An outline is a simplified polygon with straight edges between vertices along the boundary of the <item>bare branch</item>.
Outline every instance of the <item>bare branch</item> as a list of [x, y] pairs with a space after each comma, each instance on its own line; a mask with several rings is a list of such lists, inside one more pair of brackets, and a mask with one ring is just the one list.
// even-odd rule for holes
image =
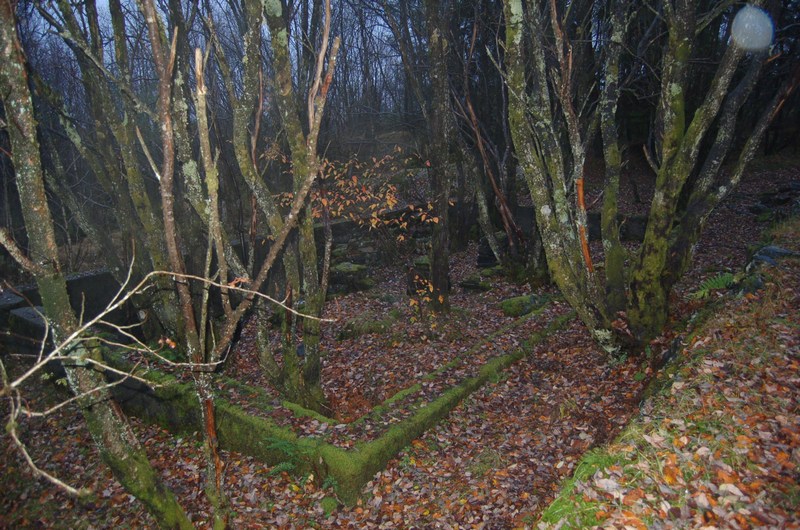
[[29, 467], [36, 476], [43, 478], [65, 492], [73, 496], [80, 497], [85, 496], [90, 493], [87, 489], [77, 489], [65, 483], [54, 476], [39, 468], [35, 463], [28, 452], [26, 447], [18, 437], [16, 419], [20, 413], [20, 408], [14, 401], [14, 399], [10, 399], [11, 407], [11, 412], [9, 420], [6, 424], [6, 430], [11, 437], [18, 450], [20, 451]]
[[145, 142], [138, 126], [135, 129], [137, 137], [139, 141], [146, 158], [155, 176], [160, 183], [161, 180], [161, 175], [159, 171], [158, 167], [151, 155], [149, 150]]
[[[325, 19], [321, 44], [316, 59], [316, 63], [315, 74], [312, 86], [309, 92], [307, 101], [308, 109], [309, 129], [313, 129], [313, 125], [316, 120], [316, 100], [319, 93], [323, 73], [325, 56], [327, 52], [329, 35], [330, 35], [330, 27], [331, 11], [330, 0], [325, 0]], [[331, 54], [335, 57], [335, 51]]]
[[45, 269], [26, 256], [22, 250], [17, 245], [8, 229], [3, 226], [0, 230], [0, 243], [9, 253], [14, 260], [26, 271], [36, 276], [45, 274]]
[[[45, 417], [70, 404], [88, 397], [104, 390], [112, 388], [121, 384], [128, 379], [134, 379], [152, 388], [158, 388], [164, 385], [156, 384], [127, 372], [114, 369], [102, 363], [89, 359], [85, 359], [93, 364], [123, 376], [121, 379], [94, 388], [90, 390], [73, 396], [49, 408], [42, 411], [34, 411], [24, 407], [25, 415], [32, 417]], [[69, 357], [60, 357], [59, 360], [75, 360]], [[135, 370], [139, 363], [131, 369], [131, 372]]]
[[178, 274], [170, 272], [159, 271], [155, 271], [147, 275], [164, 274], [180, 278], [199, 281], [209, 285], [236, 291], [261, 298], [273, 303], [302, 318], [324, 322], [334, 322], [337, 320], [317, 317], [303, 313], [292, 308], [286, 304], [286, 298], [282, 301], [277, 300], [267, 295], [254, 290], [238, 287], [235, 282], [224, 284], [204, 277], [188, 274]]
[[[173, 368], [187, 368], [192, 371], [203, 372], [211, 372], [226, 361], [224, 358], [211, 362], [206, 363], [186, 362], [175, 362], [159, 354], [158, 351], [144, 344], [137, 340], [137, 343], [142, 347], [138, 348], [114, 341], [97, 337], [100, 341], [111, 346], [134, 352], [151, 355]], [[94, 363], [103, 368], [122, 375], [126, 375], [131, 378], [135, 379], [153, 388], [157, 388], [163, 385], [158, 385], [127, 372], [117, 370], [110, 367], [103, 363], [99, 363], [95, 361]], [[131, 337], [127, 333], [125, 337]]]

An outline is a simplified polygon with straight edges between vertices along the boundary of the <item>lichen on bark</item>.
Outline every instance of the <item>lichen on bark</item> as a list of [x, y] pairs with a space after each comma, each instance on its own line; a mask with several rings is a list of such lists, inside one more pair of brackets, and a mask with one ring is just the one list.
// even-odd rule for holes
[[[30, 246], [31, 257], [39, 266], [34, 273], [46, 314], [53, 324], [53, 338], [56, 343], [72, 335], [78, 328], [77, 319], [70, 305], [65, 279], [60, 269], [55, 234], [46, 196], [32, 103], [27, 84], [21, 47], [17, 36], [13, 4], [8, 0], [1, 0], [0, 5], [0, 49], [8, 52], [0, 65], [0, 88], [7, 117], [17, 126], [8, 128], [17, 184]], [[165, 488], [151, 467], [143, 450], [129, 426], [111, 400], [102, 375], [81, 361], [87, 357], [98, 358], [99, 354], [83, 341], [67, 346], [68, 355], [76, 361], [76, 366], [66, 365], [67, 379], [71, 389], [77, 395], [85, 395], [79, 402], [90, 432], [104, 460], [127, 490], [140, 499], [161, 525], [170, 528], [194, 528], [171, 492]]]

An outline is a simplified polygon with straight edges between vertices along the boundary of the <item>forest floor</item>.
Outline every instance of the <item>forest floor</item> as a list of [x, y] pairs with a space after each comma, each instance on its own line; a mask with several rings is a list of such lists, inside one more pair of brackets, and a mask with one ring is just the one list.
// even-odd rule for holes
[[[646, 358], [630, 358], [610, 363], [575, 319], [536, 347], [535, 351], [466, 399], [448, 417], [411, 444], [365, 486], [361, 502], [327, 512], [321, 500], [333, 494], [331, 486], [309, 475], [298, 477], [237, 453], [222, 451], [235, 528], [534, 528], [538, 527], [697, 528], [798, 528], [800, 436], [798, 364], [800, 360], [800, 260], [788, 259], [762, 270], [764, 289], [742, 296], [713, 290], [704, 301], [693, 296], [703, 281], [724, 272], [740, 272], [771, 220], [748, 211], [760, 194], [799, 180], [798, 165], [775, 159], [755, 166], [739, 189], [712, 215], [692, 269], [673, 295], [672, 329], [650, 346], [653, 357], [670, 352], [676, 357], [654, 380]], [[531, 291], [497, 277], [487, 294], [454, 289], [452, 318], [438, 319], [409, 305], [402, 273], [390, 268], [378, 272], [379, 286], [371, 292], [351, 294], [328, 303], [325, 316], [336, 321], [325, 325], [323, 381], [343, 434], [336, 443], [346, 446], [371, 435], [369, 422], [352, 428], [348, 422], [504, 327], [509, 328], [473, 353], [475, 363], [511, 350], [568, 308], [556, 300], [543, 312], [516, 325], [498, 309], [498, 301]], [[25, 422], [23, 437], [37, 463], [74, 486], [91, 488], [96, 494], [89, 503], [75, 500], [34, 477], [6, 436], [0, 439], [0, 528], [154, 528], [141, 503], [127, 494], [102, 464], [76, 409], [67, 406], [45, 419]], [[203, 461], [199, 436], [178, 437], [131, 417], [131, 423], [155, 465], [200, 529], [208, 526], [209, 508], [203, 493]], [[389, 332], [338, 340], [343, 325], [361, 314], [383, 315], [393, 309], [401, 314]], [[228, 372], [251, 383], [263, 384], [247, 329]], [[475, 246], [453, 256], [452, 276], [454, 285], [475, 270]], [[800, 251], [800, 221], [794, 220], [773, 234], [777, 245]], [[287, 413], [279, 419], [310, 435], [331, 428], [313, 420], [294, 421]], [[51, 385], [38, 385], [29, 396], [34, 403], [56, 398]], [[644, 390], [651, 379], [659, 388], [642, 402]], [[647, 182], [639, 182], [639, 192], [647, 198]]]
[[[675, 358], [654, 382], [635, 419], [612, 443], [589, 452], [542, 517], [541, 528], [577, 528], [592, 527], [646, 529], [689, 528], [800, 528], [800, 311], [800, 259], [794, 258], [757, 270], [765, 285], [761, 290], [741, 296], [725, 296], [709, 318], [685, 342]], [[800, 249], [800, 217], [771, 230], [772, 242], [784, 248]]]

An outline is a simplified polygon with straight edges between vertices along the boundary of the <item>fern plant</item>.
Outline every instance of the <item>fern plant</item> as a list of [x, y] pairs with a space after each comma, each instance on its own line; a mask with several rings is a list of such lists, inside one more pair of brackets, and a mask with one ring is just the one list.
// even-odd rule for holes
[[275, 450], [285, 454], [285, 460], [279, 463], [272, 468], [268, 474], [270, 476], [277, 475], [284, 471], [290, 473], [296, 471], [307, 454], [306, 450], [300, 448], [295, 444], [289, 441], [275, 438], [270, 438], [271, 443], [266, 447], [270, 450]]
[[707, 279], [701, 283], [698, 289], [694, 294], [694, 298], [699, 299], [707, 298], [711, 293], [713, 291], [728, 289], [737, 283], [736, 278], [731, 272], [726, 272]]
[[276, 476], [284, 472], [291, 473], [295, 471], [295, 465], [291, 462], [285, 461], [279, 463], [271, 468], [267, 474], [267, 476], [271, 477]]

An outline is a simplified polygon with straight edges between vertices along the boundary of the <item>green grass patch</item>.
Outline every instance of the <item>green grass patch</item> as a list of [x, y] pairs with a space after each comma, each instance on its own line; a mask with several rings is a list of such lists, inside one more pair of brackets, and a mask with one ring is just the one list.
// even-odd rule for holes
[[580, 528], [598, 525], [601, 521], [595, 516], [602, 505], [601, 502], [589, 500], [577, 491], [577, 483], [589, 480], [599, 471], [625, 463], [621, 461], [619, 456], [610, 454], [605, 449], [597, 448], [586, 453], [576, 468], [571, 478], [566, 480], [559, 495], [542, 514], [540, 522], [548, 524], [557, 524], [564, 521], [563, 528]]

